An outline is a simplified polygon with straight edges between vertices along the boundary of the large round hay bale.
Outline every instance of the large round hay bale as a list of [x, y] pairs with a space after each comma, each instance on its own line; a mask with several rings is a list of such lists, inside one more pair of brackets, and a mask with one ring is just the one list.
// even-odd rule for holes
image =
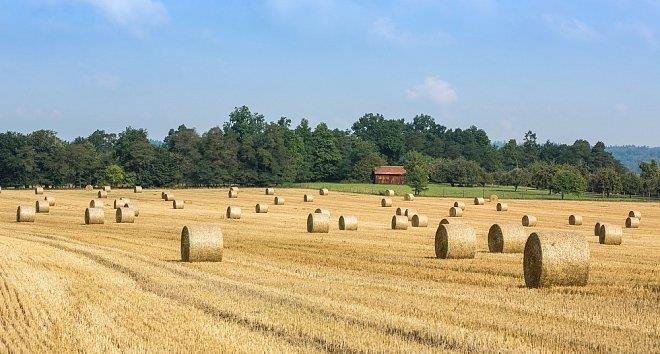
[[396, 230], [405, 230], [408, 228], [409, 222], [407, 216], [401, 215], [394, 215], [391, 220], [391, 229]]
[[392, 199], [390, 198], [382, 198], [381, 201], [381, 206], [384, 207], [391, 207], [392, 205]]
[[583, 221], [583, 219], [581, 215], [576, 215], [574, 214], [569, 216], [569, 225], [579, 226], [582, 225]]
[[325, 188], [321, 188], [323, 189], [319, 189], [319, 195], [320, 195], [324, 196], [329, 194], [329, 190]]
[[238, 186], [230, 186], [229, 190], [238, 192], [239, 190]]
[[640, 219], [639, 219], [635, 217], [627, 217], [625, 223], [625, 227], [628, 228], [638, 228], [640, 225]]
[[476, 251], [476, 235], [474, 231], [469, 225], [462, 223], [448, 224], [440, 224], [435, 235], [435, 253], [437, 258], [446, 259], [457, 259], [474, 258]]
[[632, 210], [628, 213], [629, 218], [630, 217], [634, 217], [637, 218], [641, 220], [642, 215], [640, 211]]
[[414, 199], [414, 195], [411, 193], [406, 193], [404, 196], [404, 201], [413, 201]]
[[412, 227], [427, 227], [429, 222], [427, 216], [423, 214], [414, 214], [412, 218], [411, 223]]
[[274, 205], [284, 205], [285, 203], [285, 198], [280, 196], [278, 196], [274, 198]]
[[134, 189], [134, 193], [142, 193], [143, 189], [141, 186], [135, 186]]
[[240, 219], [242, 214], [242, 209], [238, 206], [228, 206], [226, 210], [226, 218], [229, 219]]
[[414, 215], [418, 213], [417, 212], [415, 209], [410, 208], [406, 208], [403, 215], [407, 217], [409, 221], [411, 221]]
[[89, 207], [92, 208], [103, 208], [104, 206], [104, 199], [92, 199], [89, 204]]
[[236, 190], [231, 190], [231, 188], [228, 192], [228, 198], [238, 198], [238, 191]]
[[104, 186], [103, 189], [105, 192], [111, 192], [111, 186]]
[[185, 204], [183, 200], [174, 200], [173, 199], [172, 204], [173, 209], [184, 209], [184, 204]]
[[497, 202], [499, 199], [497, 195], [493, 194], [491, 195], [490, 196], [489, 201], [492, 202]]
[[93, 190], [94, 187], [90, 184], [89, 184], [85, 186], [85, 191], [89, 191], [88, 192]]
[[524, 251], [525, 245], [528, 235], [524, 227], [516, 224], [493, 224], [490, 228], [488, 234], [488, 244], [490, 252], [503, 253], [521, 253]]
[[321, 213], [310, 213], [307, 218], [307, 232], [312, 233], [328, 233], [329, 231], [330, 219], [328, 215]]
[[35, 190], [35, 194], [37, 195], [41, 195], [45, 192], [44, 191], [43, 187], [36, 187]]
[[396, 212], [395, 210], [395, 215], [404, 215], [406, 210], [406, 208], [397, 207]]
[[384, 197], [385, 196], [389, 196], [390, 197], [395, 195], [395, 191], [391, 189], [388, 189], [383, 192]]
[[524, 215], [522, 218], [522, 226], [528, 227], [532, 227], [536, 225], [538, 221], [537, 217], [536, 217], [532, 215]]
[[34, 222], [35, 220], [36, 215], [36, 211], [35, 207], [22, 205], [17, 208], [16, 219], [17, 222]]
[[620, 245], [622, 242], [623, 231], [621, 227], [616, 225], [606, 224], [601, 224], [599, 232], [599, 243], [609, 245]]
[[40, 200], [35, 202], [35, 209], [37, 213], [49, 213], [50, 207], [48, 202], [44, 200]]
[[350, 230], [354, 231], [358, 229], [358, 220], [357, 216], [349, 215], [342, 215], [339, 219], [339, 230]]
[[474, 200], [474, 205], [484, 205], [485, 203], [485, 202], [484, 198], [479, 197], [475, 197]]
[[532, 232], [526, 242], [524, 251], [523, 266], [525, 285], [531, 288], [543, 287], [556, 285], [561, 286], [583, 286], [587, 284], [589, 272], [589, 248], [586, 240], [582, 235], [575, 233], [558, 231]]
[[596, 236], [599, 236], [600, 230], [600, 226], [603, 224], [600, 222], [601, 221], [595, 223], [594, 231], [594, 235]]
[[170, 192], [166, 192], [164, 195], [164, 200], [167, 201], [174, 201], [175, 199], [175, 198], [174, 194]]
[[275, 189], [271, 187], [265, 189], [265, 194], [268, 195], [274, 195], [275, 193]]
[[314, 198], [312, 195], [306, 194], [304, 196], [304, 202], [313, 202]]
[[328, 209], [318, 208], [315, 211], [315, 213], [319, 213], [327, 215], [329, 217], [331, 216], [331, 212]]
[[496, 210], [499, 211], [507, 211], [508, 209], [508, 204], [500, 202], [498, 202], [496, 206]]
[[108, 195], [106, 191], [102, 190], [99, 190], [97, 194], [97, 198], [107, 198]]
[[86, 208], [85, 213], [85, 224], [89, 225], [92, 224], [104, 224], [105, 220], [104, 210], [102, 208], [98, 208], [90, 207], [91, 208]]
[[218, 262], [222, 261], [223, 249], [223, 235], [218, 225], [195, 225], [193, 226], [184, 226], [181, 235], [181, 260], [185, 262]]
[[140, 213], [139, 210], [139, 209], [135, 204], [128, 202], [126, 203], [125, 203], [123, 207], [128, 208], [134, 211], [135, 217], [138, 217]]
[[135, 211], [129, 208], [117, 208], [115, 214], [116, 223], [134, 223], [135, 219]]
[[451, 207], [449, 210], [449, 216], [452, 217], [462, 217], [463, 213], [463, 209], [462, 209], [458, 207]]
[[55, 206], [56, 202], [56, 201], [55, 197], [49, 196], [47, 196], [43, 198], [49, 205], [50, 206]]
[[120, 199], [115, 199], [113, 203], [113, 208], [116, 209], [123, 207], [125, 207], [126, 202], [127, 203], [130, 203], [130, 199], [124, 198], [118, 198]]
[[453, 205], [453, 206], [461, 209], [464, 210], [466, 209], [466, 204], [463, 202], [455, 201]]
[[261, 203], [255, 205], [255, 212], [258, 213], [268, 213], [268, 205], [266, 204], [261, 204]]
[[460, 218], [454, 217], [451, 217], [447, 218], [443, 218], [440, 222], [440, 224], [450, 224], [459, 223], [463, 223], [463, 220]]

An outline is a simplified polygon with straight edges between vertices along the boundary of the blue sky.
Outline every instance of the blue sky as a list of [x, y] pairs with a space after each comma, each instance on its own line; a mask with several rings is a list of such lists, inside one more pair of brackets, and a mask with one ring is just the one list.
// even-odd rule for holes
[[302, 117], [344, 129], [365, 112], [378, 112], [390, 118], [411, 118], [417, 113], [428, 113], [445, 126], [465, 128], [473, 124], [485, 129], [493, 140], [520, 139], [529, 128], [537, 132], [539, 139], [572, 143], [577, 137], [612, 144], [660, 145], [660, 0], [532, 1], [459, 0], [455, 1], [411, 0], [385, 1], [311, 0], [222, 1], [101, 0], [0, 0], [0, 129], [27, 132], [39, 128], [52, 129], [68, 139], [100, 129], [119, 131], [128, 125], [148, 129], [152, 137], [161, 140], [168, 130], [183, 123], [202, 132], [225, 121], [232, 108], [243, 104], [273, 120], [285, 115], [297, 124]]

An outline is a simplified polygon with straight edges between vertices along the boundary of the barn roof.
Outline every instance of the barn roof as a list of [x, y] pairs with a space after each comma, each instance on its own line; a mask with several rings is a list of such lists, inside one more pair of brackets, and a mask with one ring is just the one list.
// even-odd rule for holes
[[378, 166], [374, 168], [374, 174], [379, 175], [402, 175], [406, 173], [405, 167], [401, 166]]

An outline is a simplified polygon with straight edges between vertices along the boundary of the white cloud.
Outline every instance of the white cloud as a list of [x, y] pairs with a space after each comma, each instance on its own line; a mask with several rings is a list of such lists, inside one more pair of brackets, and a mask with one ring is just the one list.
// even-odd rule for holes
[[579, 19], [573, 18], [567, 18], [555, 15], [544, 15], [543, 19], [547, 26], [555, 32], [568, 39], [577, 40], [588, 42], [597, 39], [600, 35], [597, 31]]
[[154, 26], [162, 24], [168, 20], [168, 15], [167, 10], [164, 4], [157, 0], [79, 0], [92, 6], [104, 16], [113, 22], [119, 25], [135, 31], [141, 31], [148, 26]]
[[383, 17], [376, 20], [372, 23], [369, 31], [371, 35], [384, 40], [393, 44], [402, 46], [409, 45], [442, 45], [450, 41], [450, 36], [443, 32], [436, 32], [430, 35], [417, 35], [407, 31], [399, 29], [388, 17]]
[[430, 76], [425, 78], [424, 83], [416, 86], [406, 91], [407, 97], [412, 100], [421, 99], [427, 99], [439, 104], [445, 105], [453, 103], [458, 100], [458, 95], [449, 83], [435, 76]]

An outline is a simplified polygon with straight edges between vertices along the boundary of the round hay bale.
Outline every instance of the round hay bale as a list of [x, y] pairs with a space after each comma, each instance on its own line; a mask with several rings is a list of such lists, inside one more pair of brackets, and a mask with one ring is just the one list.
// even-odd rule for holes
[[390, 196], [390, 197], [395, 195], [395, 191], [391, 189], [388, 189], [383, 192], [384, 197], [385, 196]]
[[116, 209], [123, 207], [125, 207], [125, 206], [126, 203], [130, 203], [130, 199], [120, 198], [119, 199], [115, 199], [113, 203], [113, 208]]
[[255, 212], [258, 213], [268, 213], [268, 205], [266, 204], [256, 204], [255, 207]]
[[116, 211], [115, 215], [116, 223], [134, 223], [135, 219], [135, 211], [131, 209], [127, 208], [117, 208]]
[[85, 191], [89, 191], [88, 192], [93, 190], [94, 187], [90, 184], [89, 184], [85, 186]]
[[103, 190], [99, 190], [97, 194], [97, 198], [107, 198], [107, 192]]
[[173, 209], [184, 209], [184, 206], [185, 204], [183, 200], [173, 200], [172, 203]]
[[462, 209], [458, 207], [451, 207], [449, 210], [449, 216], [452, 217], [462, 217], [463, 213], [463, 209]]
[[435, 253], [437, 258], [446, 259], [459, 259], [474, 258], [476, 251], [476, 235], [474, 231], [469, 225], [462, 223], [440, 224], [435, 235]]
[[462, 218], [450, 217], [448, 218], [443, 218], [440, 222], [440, 224], [450, 224], [459, 223], [463, 223]]
[[91, 208], [86, 208], [85, 213], [85, 223], [86, 225], [95, 224], [104, 224], [105, 220], [104, 210], [102, 208], [98, 208], [90, 207]]
[[319, 189], [319, 194], [323, 196], [325, 196], [329, 194], [329, 190], [326, 188], [321, 188], [323, 189]]
[[405, 230], [408, 228], [409, 222], [408, 218], [406, 216], [402, 215], [394, 215], [391, 220], [391, 229], [396, 230]]
[[55, 206], [56, 202], [56, 201], [55, 197], [49, 196], [47, 196], [43, 198], [49, 205], [50, 206]]
[[585, 238], [581, 235], [576, 233], [558, 231], [532, 232], [526, 242], [524, 251], [523, 266], [525, 285], [530, 288], [536, 288], [556, 285], [561, 286], [583, 286], [587, 284], [589, 272], [589, 248]]
[[274, 198], [274, 205], [284, 205], [285, 203], [285, 198], [283, 197], [278, 196]]
[[161, 199], [165, 200], [166, 196], [166, 194], [169, 192], [162, 191], [161, 194]]
[[222, 261], [223, 249], [223, 235], [218, 225], [196, 225], [194, 226], [184, 226], [181, 235], [181, 260], [185, 262], [218, 262]]
[[638, 228], [640, 225], [640, 219], [639, 219], [635, 217], [627, 217], [626, 221], [625, 222], [625, 227], [628, 228]]
[[634, 217], [637, 218], [641, 220], [642, 215], [640, 211], [632, 210], [628, 213], [629, 218], [630, 217]]
[[601, 222], [596, 222], [595, 225], [594, 230], [594, 234], [595, 236], [599, 236], [600, 230], [600, 228], [602, 224]]
[[404, 215], [406, 210], [406, 208], [397, 207], [396, 212], [395, 210], [395, 215]]
[[329, 231], [330, 219], [328, 215], [320, 213], [310, 213], [307, 218], [307, 232], [312, 233], [328, 233]]
[[48, 202], [44, 200], [43, 201], [39, 200], [40, 201], [36, 201], [35, 205], [35, 209], [37, 213], [49, 213], [49, 211], [50, 207]]
[[175, 199], [175, 198], [174, 194], [170, 192], [166, 192], [164, 195], [164, 200], [167, 201], [174, 201]]
[[304, 202], [313, 202], [314, 198], [312, 195], [306, 194], [304, 196]]
[[228, 192], [228, 198], [238, 198], [238, 191], [236, 190], [230, 189]]
[[315, 213], [319, 213], [327, 215], [329, 217], [331, 216], [331, 212], [327, 209], [317, 208], [315, 211]]
[[466, 209], [466, 204], [463, 202], [456, 201], [453, 206], [461, 209], [464, 210]]
[[382, 198], [381, 201], [381, 207], [391, 207], [392, 205], [392, 199], [390, 198]]
[[16, 219], [17, 222], [34, 222], [35, 220], [36, 215], [36, 211], [35, 207], [22, 205], [17, 208]]
[[493, 194], [491, 195], [490, 196], [489, 201], [492, 202], [497, 202], [499, 199], [497, 195]]
[[418, 213], [417, 212], [415, 209], [407, 208], [405, 210], [403, 215], [407, 217], [409, 221], [411, 221], [413, 216]]
[[404, 201], [413, 201], [414, 199], [414, 195], [411, 193], [406, 193], [404, 196]]
[[423, 214], [414, 214], [412, 218], [412, 222], [411, 223], [412, 227], [427, 227], [429, 222], [427, 216]]
[[529, 227], [536, 226], [536, 225], [538, 221], [537, 217], [536, 217], [532, 215], [524, 215], [522, 218], [522, 226]]
[[507, 211], [508, 209], [508, 204], [504, 203], [498, 202], [496, 206], [496, 210], [499, 211]]
[[622, 228], [616, 225], [606, 224], [601, 224], [599, 232], [599, 243], [609, 245], [620, 245], [622, 242], [623, 231]]
[[135, 217], [138, 217], [139, 215], [139, 208], [135, 205], [129, 202], [126, 202], [123, 206], [123, 207], [128, 208], [134, 211], [135, 215]]
[[102, 199], [92, 199], [89, 204], [89, 207], [92, 208], [103, 208], [104, 206], [104, 200]]
[[103, 189], [105, 192], [111, 192], [111, 186], [104, 186]]
[[485, 203], [485, 202], [484, 198], [479, 197], [475, 197], [477, 198], [474, 198], [474, 205], [484, 205]]
[[134, 193], [142, 193], [143, 189], [141, 186], [135, 186], [134, 189]]
[[265, 189], [265, 194], [268, 195], [274, 195], [275, 193], [275, 189], [271, 187]]
[[240, 219], [242, 214], [242, 211], [240, 207], [238, 206], [228, 206], [226, 212], [226, 218], [229, 219]]
[[239, 190], [238, 186], [230, 186], [229, 190], [238, 192]]
[[41, 195], [45, 192], [44, 191], [43, 187], [36, 187], [35, 190], [35, 194], [37, 195]]
[[581, 215], [576, 215], [574, 214], [569, 216], [569, 225], [579, 226], [582, 225], [583, 221], [583, 219]]
[[524, 227], [516, 224], [506, 224], [502, 225], [498, 224], [493, 224], [490, 228], [488, 234], [488, 241], [489, 251], [495, 253], [521, 253], [524, 251], [525, 245], [528, 235]]
[[339, 230], [350, 230], [354, 231], [358, 229], [358, 220], [357, 216], [347, 215], [342, 215], [339, 219]]

